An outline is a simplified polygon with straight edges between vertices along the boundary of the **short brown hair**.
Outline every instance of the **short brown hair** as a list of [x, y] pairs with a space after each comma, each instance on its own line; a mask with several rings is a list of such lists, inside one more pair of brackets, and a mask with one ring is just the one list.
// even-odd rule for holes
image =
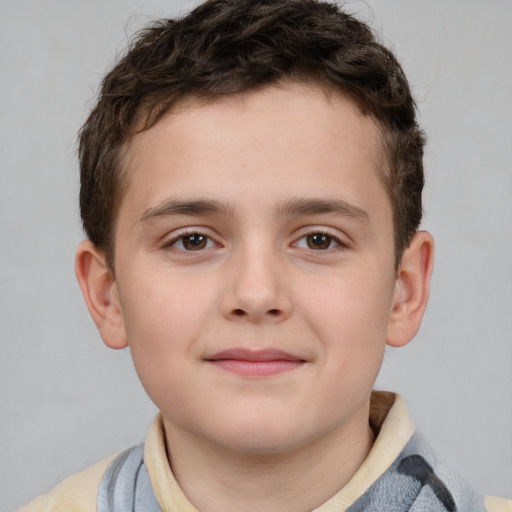
[[346, 93], [356, 102], [363, 114], [372, 116], [380, 127], [384, 158], [382, 176], [391, 201], [393, 212], [396, 264], [419, 226], [422, 214], [423, 158], [424, 135], [416, 122], [416, 110], [405, 75], [395, 56], [379, 42], [369, 27], [333, 3], [315, 0], [207, 0], [183, 18], [161, 20], [142, 30], [132, 42], [124, 56], [103, 80], [96, 104], [79, 134], [79, 152], [81, 179], [80, 208], [83, 225], [88, 238], [106, 254], [109, 265], [113, 268], [113, 242], [115, 222], [127, 181], [123, 165], [123, 156], [133, 135], [154, 125], [179, 102], [188, 97], [211, 99], [243, 92], [286, 80], [311, 82]]

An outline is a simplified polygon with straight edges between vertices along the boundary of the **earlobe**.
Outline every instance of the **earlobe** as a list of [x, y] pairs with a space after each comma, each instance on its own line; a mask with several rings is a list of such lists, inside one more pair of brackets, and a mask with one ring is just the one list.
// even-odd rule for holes
[[405, 345], [415, 336], [419, 328], [427, 305], [434, 257], [434, 242], [432, 236], [427, 231], [422, 231], [415, 234], [408, 247], [403, 254], [395, 285], [392, 308], [387, 336], [387, 345], [398, 347]]
[[75, 262], [75, 273], [90, 314], [96, 325], [105, 344], [111, 348], [116, 349], [124, 348], [128, 345], [120, 303], [115, 280], [106, 263], [105, 255], [100, 251], [89, 241], [84, 241], [78, 246]]

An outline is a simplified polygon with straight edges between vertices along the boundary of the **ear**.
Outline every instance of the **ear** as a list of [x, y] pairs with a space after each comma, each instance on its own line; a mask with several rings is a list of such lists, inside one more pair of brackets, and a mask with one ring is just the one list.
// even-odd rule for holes
[[108, 267], [104, 253], [100, 251], [89, 241], [84, 241], [78, 246], [75, 262], [75, 273], [81, 289], [90, 314], [94, 321], [105, 344], [109, 347], [115, 349], [124, 348], [128, 345], [120, 301], [116, 283], [113, 275]]
[[434, 242], [432, 236], [427, 231], [422, 231], [415, 234], [402, 257], [395, 286], [392, 309], [387, 335], [387, 344], [396, 347], [404, 346], [415, 336], [419, 328], [427, 305], [434, 257]]

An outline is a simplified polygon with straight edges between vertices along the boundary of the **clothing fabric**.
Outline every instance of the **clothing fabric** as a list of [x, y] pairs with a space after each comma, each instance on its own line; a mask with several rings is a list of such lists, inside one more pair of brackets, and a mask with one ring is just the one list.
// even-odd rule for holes
[[[379, 512], [392, 510], [396, 512], [419, 512], [423, 511], [440, 512], [480, 512], [485, 510], [484, 503], [475, 492], [448, 472], [443, 471], [443, 479], [440, 478], [439, 463], [425, 445], [419, 434], [415, 433], [395, 462], [384, 473], [353, 505], [348, 508], [346, 512]], [[152, 488], [144, 461], [142, 444], [120, 454], [110, 466], [101, 483], [98, 495], [98, 512], [162, 512]], [[323, 506], [316, 511], [325, 510], [327, 506]], [[331, 507], [336, 507], [334, 499]], [[435, 464], [435, 469], [430, 463]]]
[[[369, 455], [348, 483], [338, 493], [312, 512], [512, 512], [512, 501], [495, 498], [482, 499], [470, 488], [440, 462], [415, 428], [399, 395], [379, 392], [372, 395], [370, 423], [377, 436]], [[66, 511], [77, 512], [175, 512], [198, 512], [183, 493], [172, 472], [167, 460], [162, 418], [159, 414], [152, 425], [145, 443], [108, 459], [85, 471], [67, 479], [48, 494], [38, 498], [18, 512]]]

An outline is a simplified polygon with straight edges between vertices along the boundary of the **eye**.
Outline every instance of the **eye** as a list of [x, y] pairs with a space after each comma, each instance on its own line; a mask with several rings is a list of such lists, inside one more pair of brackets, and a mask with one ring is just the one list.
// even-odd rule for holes
[[312, 232], [302, 237], [294, 244], [296, 247], [309, 249], [317, 251], [322, 251], [335, 248], [343, 244], [339, 240], [332, 236], [326, 233], [320, 232]]
[[207, 236], [203, 234], [199, 233], [187, 233], [175, 238], [165, 245], [168, 247], [172, 247], [178, 250], [187, 251], [198, 251], [212, 247], [216, 244]]

